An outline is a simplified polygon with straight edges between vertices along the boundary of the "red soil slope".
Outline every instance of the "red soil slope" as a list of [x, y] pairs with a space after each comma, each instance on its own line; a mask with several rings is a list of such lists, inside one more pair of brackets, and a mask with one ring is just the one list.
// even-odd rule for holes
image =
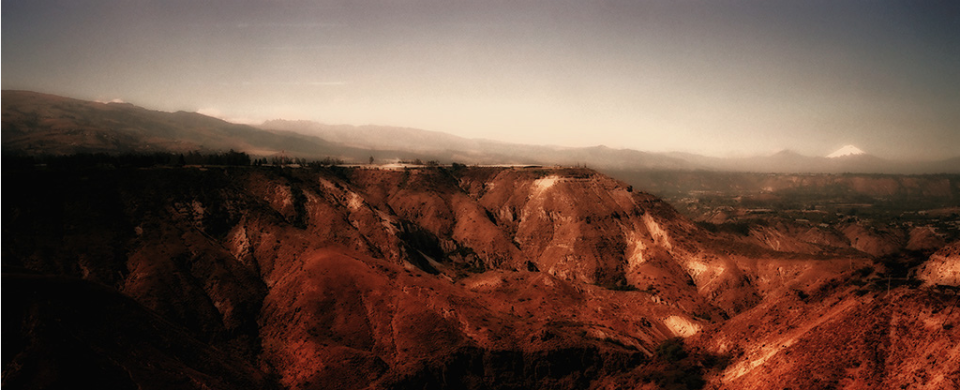
[[[819, 324], [815, 312], [830, 305], [868, 309], [920, 313], [922, 304], [897, 309], [893, 302], [857, 296], [850, 286], [854, 271], [871, 265], [870, 259], [786, 254], [723, 240], [696, 227], [664, 202], [587, 169], [440, 168], [403, 170], [345, 169], [185, 169], [8, 172], [3, 227], [4, 274], [19, 281], [24, 269], [104, 291], [82, 307], [37, 296], [39, 287], [7, 282], [4, 291], [18, 298], [18, 315], [4, 325], [4, 337], [16, 330], [16, 343], [4, 344], [4, 386], [34, 388], [52, 370], [62, 377], [74, 375], [66, 362], [87, 359], [87, 370], [124, 386], [142, 385], [175, 369], [176, 388], [277, 387], [294, 389], [425, 388], [582, 388], [626, 385], [653, 386], [649, 374], [658, 364], [657, 345], [674, 336], [692, 337], [688, 344], [709, 354], [731, 354], [729, 368], [705, 372], [710, 386], [726, 383], [761, 383], [771, 371], [732, 371], [753, 363], [773, 334]], [[46, 357], [61, 340], [87, 340], [90, 333], [97, 336], [85, 347]], [[947, 332], [927, 335], [906, 353], [952, 340]], [[798, 291], [815, 300], [796, 312], [786, 309]], [[78, 311], [122, 320], [115, 326], [77, 316]], [[900, 288], [896, 293], [924, 303], [921, 292]], [[781, 375], [807, 375], [789, 360]], [[956, 380], [956, 372], [940, 370], [940, 383]], [[862, 383], [887, 386], [873, 374]], [[758, 334], [743, 333], [759, 322], [764, 327]], [[802, 362], [824, 361], [811, 353]], [[842, 341], [831, 337], [822, 343], [841, 345]], [[48, 331], [51, 322], [60, 324], [55, 332]]]

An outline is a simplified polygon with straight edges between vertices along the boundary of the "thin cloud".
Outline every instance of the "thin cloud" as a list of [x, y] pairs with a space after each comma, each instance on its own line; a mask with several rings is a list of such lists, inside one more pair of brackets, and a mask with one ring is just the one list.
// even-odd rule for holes
[[261, 46], [256, 48], [260, 50], [283, 51], [299, 51], [320, 50], [337, 49], [343, 46], [339, 45], [287, 45], [283, 46]]
[[313, 81], [281, 82], [259, 82], [245, 81], [237, 83], [220, 83], [221, 86], [237, 86], [237, 85], [245, 87], [258, 86], [287, 86], [302, 87], [306, 86], [315, 87], [331, 87], [344, 86], [349, 84], [350, 82], [333, 80], [334, 81]]
[[304, 83], [305, 85], [316, 86], [344, 86], [348, 84], [348, 82], [344, 81], [322, 81], [320, 82], [312, 82]]
[[231, 123], [252, 125], [259, 124], [264, 120], [245, 117], [233, 117], [225, 115], [222, 111], [216, 108], [210, 107], [206, 107], [195, 110], [195, 112], [199, 114], [223, 120]]
[[340, 23], [310, 22], [306, 23], [246, 23], [242, 22], [234, 24], [234, 27], [242, 29], [249, 28], [278, 28], [301, 29], [332, 28], [344, 25]]
[[213, 108], [208, 108], [201, 108], [197, 110], [196, 109], [196, 113], [203, 115], [214, 117], [222, 119], [222, 113], [219, 109]]

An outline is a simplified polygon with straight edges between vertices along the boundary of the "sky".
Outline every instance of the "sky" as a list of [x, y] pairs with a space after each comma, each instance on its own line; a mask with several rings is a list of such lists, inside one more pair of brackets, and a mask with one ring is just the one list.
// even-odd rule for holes
[[814, 1], [456, 0], [261, 0], [4, 0], [2, 4], [2, 88], [31, 90], [90, 100], [119, 100], [162, 111], [194, 111], [238, 122], [255, 123], [270, 119], [311, 120], [332, 124], [403, 126], [508, 142], [573, 146], [605, 146], [656, 152], [678, 151], [715, 156], [765, 155], [787, 148], [805, 155], [825, 155], [850, 143], [881, 157], [900, 159], [936, 159], [960, 156], [960, 1]]

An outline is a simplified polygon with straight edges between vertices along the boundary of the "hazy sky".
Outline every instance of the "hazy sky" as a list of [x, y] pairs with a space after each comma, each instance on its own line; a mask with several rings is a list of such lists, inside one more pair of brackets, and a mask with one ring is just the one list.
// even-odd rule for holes
[[808, 155], [824, 155], [848, 143], [889, 158], [940, 158], [960, 155], [960, 1], [530, 1], [400, 0], [384, 1], [90, 0], [6, 0], [2, 1], [2, 88], [25, 89], [94, 100], [120, 99], [152, 109], [197, 111], [235, 120], [306, 119], [328, 123], [397, 125], [513, 142], [581, 146], [602, 145], [651, 151], [684, 151], [720, 156], [766, 154], [785, 147]]

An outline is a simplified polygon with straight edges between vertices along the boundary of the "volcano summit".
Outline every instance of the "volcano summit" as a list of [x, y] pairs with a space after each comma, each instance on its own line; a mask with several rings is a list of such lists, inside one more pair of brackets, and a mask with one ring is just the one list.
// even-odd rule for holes
[[867, 153], [853, 145], [847, 145], [843, 147], [826, 156], [826, 157], [831, 158], [836, 158], [841, 157], [863, 155]]

